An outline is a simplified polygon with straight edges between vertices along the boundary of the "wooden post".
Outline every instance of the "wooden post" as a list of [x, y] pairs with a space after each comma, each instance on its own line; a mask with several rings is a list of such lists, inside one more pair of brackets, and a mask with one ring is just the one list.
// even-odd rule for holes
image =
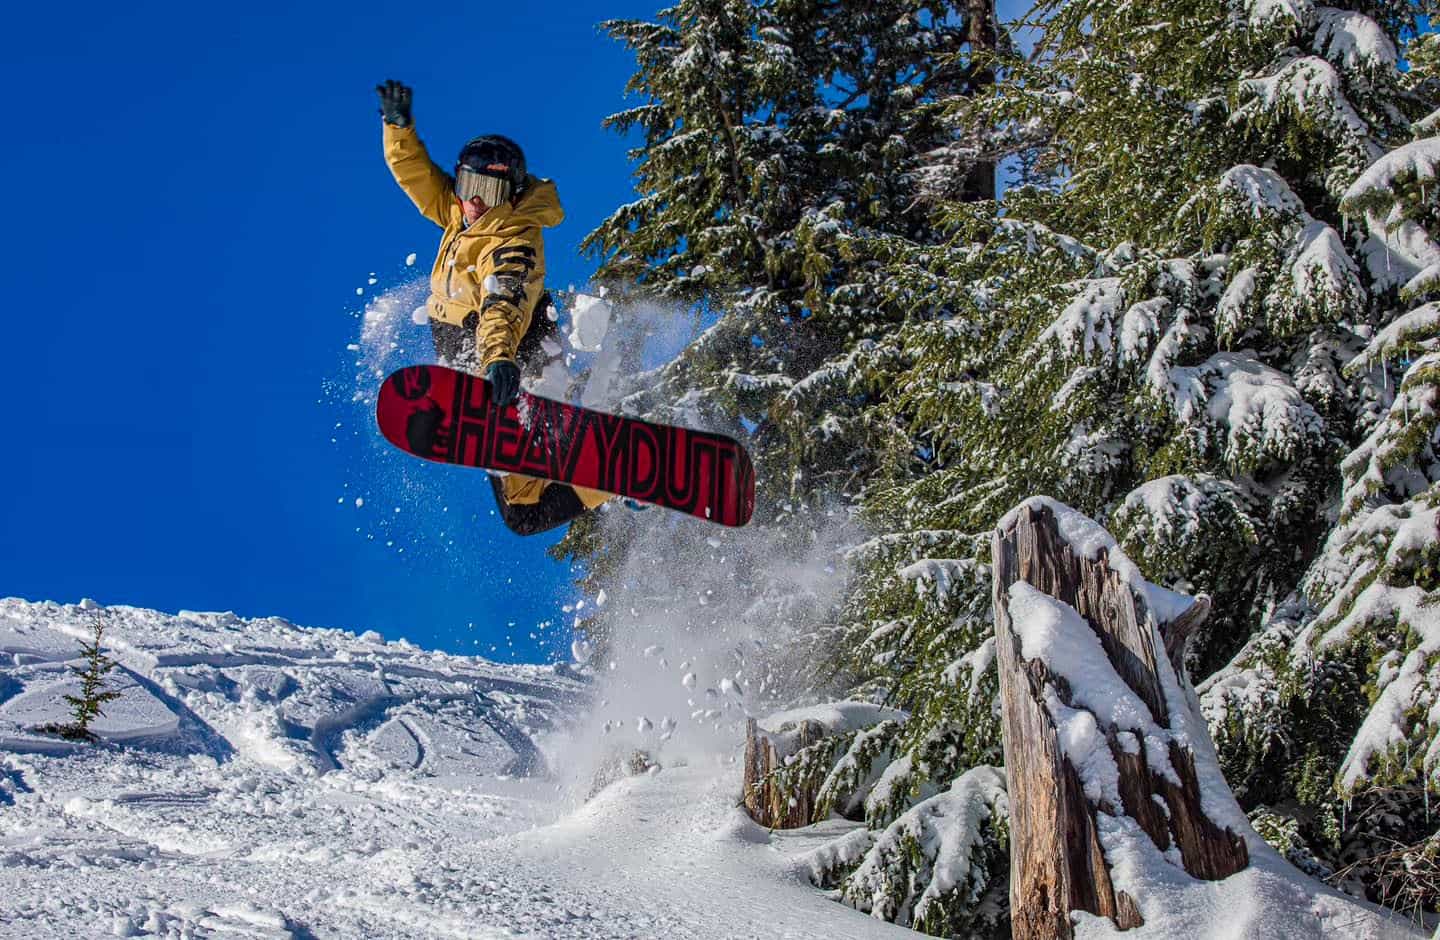
[[773, 829], [799, 828], [811, 824], [817, 786], [808, 790], [798, 789], [793, 792], [784, 792], [769, 774], [781, 765], [785, 757], [818, 741], [826, 735], [826, 729], [817, 721], [805, 720], [794, 726], [788, 723], [775, 734], [794, 738], [790, 746], [779, 747], [764, 730], [759, 728], [754, 717], [747, 720], [743, 796], [744, 805], [751, 818], [761, 825]]
[[1027, 502], [994, 534], [993, 591], [1006, 767], [1011, 815], [1011, 933], [1016, 940], [1048, 940], [1073, 937], [1070, 913], [1081, 910], [1108, 917], [1122, 930], [1143, 924], [1135, 898], [1114, 887], [1098, 835], [1097, 814], [1131, 817], [1161, 851], [1177, 847], [1187, 873], [1211, 881], [1243, 869], [1249, 863], [1245, 842], [1231, 830], [1217, 827], [1202, 811], [1193, 752], [1171, 739], [1168, 756], [1180, 785], [1152, 771], [1142, 748], [1124, 747], [1119, 730], [1096, 716], [1118, 769], [1121, 807], [1087, 799], [1078, 773], [1065, 756], [1045, 701], [1047, 692], [1067, 706], [1076, 707], [1068, 683], [1039, 660], [1025, 660], [1009, 611], [1010, 589], [1018, 579], [1072, 607], [1094, 630], [1113, 669], [1148, 708], [1160, 728], [1174, 727], [1157, 666], [1165, 656], [1181, 675], [1185, 638], [1204, 620], [1209, 606], [1204, 597], [1169, 625], [1156, 625], [1130, 584], [1110, 568], [1104, 548], [1093, 558], [1082, 557], [1064, 540], [1048, 505]]

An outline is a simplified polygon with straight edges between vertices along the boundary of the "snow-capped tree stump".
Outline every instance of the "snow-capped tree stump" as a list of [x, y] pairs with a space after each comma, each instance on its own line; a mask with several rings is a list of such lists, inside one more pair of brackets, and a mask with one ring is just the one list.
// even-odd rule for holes
[[796, 792], [785, 792], [770, 774], [783, 764], [785, 757], [818, 741], [827, 735], [828, 731], [819, 721], [804, 720], [792, 731], [788, 726], [781, 729], [792, 742], [782, 749], [758, 725], [753, 717], [747, 721], [743, 795], [744, 805], [749, 815], [760, 825], [773, 829], [799, 828], [810, 824], [819, 780], [813, 788], [800, 787]]
[[[993, 537], [993, 596], [1011, 824], [1011, 904], [1013, 935], [1018, 940], [1073, 937], [1071, 912], [1084, 911], [1110, 918], [1122, 930], [1143, 924], [1137, 899], [1115, 886], [1107, 853], [1124, 838], [1146, 838], [1194, 877], [1214, 881], [1247, 867], [1246, 843], [1233, 830], [1217, 826], [1201, 809], [1201, 785], [1189, 741], [1205, 733], [1203, 722], [1193, 718], [1180, 680], [1185, 639], [1204, 620], [1210, 605], [1205, 597], [1178, 611], [1185, 598], [1148, 586], [1098, 525], [1050, 501], [1032, 499], [1007, 516]], [[1148, 611], [1150, 597], [1167, 611]], [[1224, 787], [1217, 773], [1205, 785]], [[1172, 619], [1156, 626], [1163, 612]]]

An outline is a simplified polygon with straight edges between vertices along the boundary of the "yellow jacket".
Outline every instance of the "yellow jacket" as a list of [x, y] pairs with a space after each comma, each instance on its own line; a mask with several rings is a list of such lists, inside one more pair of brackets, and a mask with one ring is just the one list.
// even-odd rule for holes
[[431, 161], [413, 126], [401, 129], [384, 123], [384, 155], [397, 182], [425, 217], [445, 229], [432, 272], [428, 307], [430, 319], [477, 329], [482, 368], [497, 360], [515, 360], [518, 343], [526, 331], [543, 290], [545, 267], [542, 227], [557, 225], [565, 217], [553, 182], [530, 177], [518, 204], [493, 207], [467, 229], [451, 177]]
[[[467, 229], [451, 177], [433, 163], [413, 127], [399, 128], [384, 123], [384, 151], [387, 162], [397, 182], [424, 216], [445, 229], [432, 273], [428, 309], [431, 319], [477, 329], [482, 368], [497, 360], [515, 360], [518, 343], [528, 327], [543, 289], [545, 262], [541, 229], [559, 224], [564, 217], [554, 182], [530, 176], [519, 204], [492, 208]], [[549, 481], [512, 473], [503, 480], [506, 502], [513, 504], [535, 504]], [[609, 493], [574, 487], [583, 505], [591, 509], [611, 498]]]

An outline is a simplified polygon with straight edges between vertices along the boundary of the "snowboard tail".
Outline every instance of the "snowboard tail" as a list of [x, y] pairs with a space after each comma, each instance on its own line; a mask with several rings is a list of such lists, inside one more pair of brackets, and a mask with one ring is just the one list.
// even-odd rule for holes
[[401, 450], [432, 461], [517, 473], [615, 494], [679, 511], [729, 527], [748, 523], [754, 508], [754, 467], [744, 448], [730, 437], [598, 411], [521, 392], [516, 404], [500, 410], [491, 400], [490, 387], [484, 379], [439, 365], [417, 365], [398, 370], [384, 381], [377, 400], [377, 421], [384, 437]]

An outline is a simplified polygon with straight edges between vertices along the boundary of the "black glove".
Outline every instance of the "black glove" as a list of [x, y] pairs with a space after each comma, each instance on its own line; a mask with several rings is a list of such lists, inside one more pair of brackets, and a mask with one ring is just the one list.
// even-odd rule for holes
[[375, 86], [380, 98], [380, 113], [385, 123], [401, 128], [409, 127], [412, 122], [411, 107], [412, 89], [402, 83], [392, 80], [388, 80], [382, 85]]
[[485, 377], [491, 386], [492, 401], [498, 407], [503, 408], [514, 403], [518, 395], [520, 380], [520, 370], [514, 362], [507, 360], [499, 360], [491, 364], [486, 370]]

